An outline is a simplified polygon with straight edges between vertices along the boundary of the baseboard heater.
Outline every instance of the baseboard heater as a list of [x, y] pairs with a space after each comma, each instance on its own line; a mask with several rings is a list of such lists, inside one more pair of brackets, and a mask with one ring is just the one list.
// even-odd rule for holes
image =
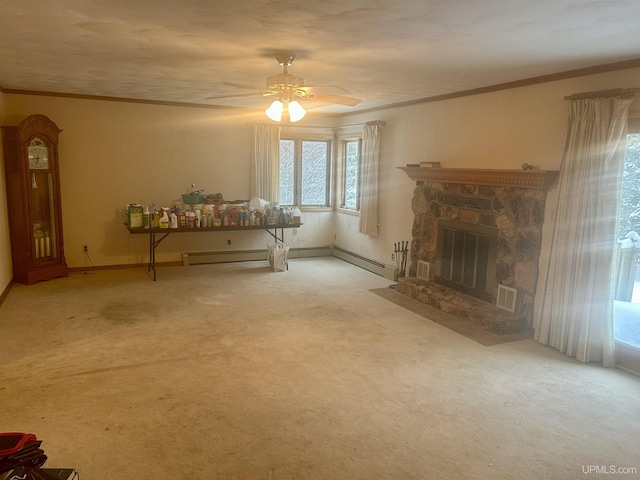
[[[222, 263], [249, 261], [267, 260], [267, 250], [245, 250], [231, 251], [185, 253], [182, 257], [184, 266], [203, 264]], [[303, 258], [308, 257], [331, 256], [331, 248], [327, 246], [325, 247], [295, 248], [290, 248], [288, 254], [288, 258]]]
[[388, 279], [393, 280], [395, 279], [396, 269], [395, 267], [383, 264], [338, 247], [333, 246], [331, 250], [332, 251], [332, 255], [336, 257], [360, 267], [364, 269]]
[[[388, 279], [394, 280], [396, 268], [371, 260], [359, 255], [337, 247], [324, 246], [326, 247], [290, 248], [288, 255], [289, 258], [298, 258], [328, 256], [332, 256], [348, 262]], [[185, 253], [182, 257], [184, 266], [204, 264], [267, 260], [267, 249], [263, 250], [249, 250], [218, 252], [207, 252]]]

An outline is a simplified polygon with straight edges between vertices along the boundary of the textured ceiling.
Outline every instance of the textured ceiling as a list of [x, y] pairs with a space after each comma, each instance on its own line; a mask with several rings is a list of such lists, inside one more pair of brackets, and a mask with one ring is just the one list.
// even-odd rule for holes
[[[297, 58], [289, 72], [304, 78], [307, 85], [335, 85], [325, 91], [360, 98], [362, 103], [352, 108], [315, 101], [302, 101], [305, 108], [328, 113], [345, 113], [594, 66], [640, 58], [639, 0], [396, 0], [208, 0], [0, 0], [0, 87], [7, 90], [26, 90], [263, 109], [270, 103], [255, 90], [242, 89], [236, 84], [263, 87], [266, 77], [282, 71], [273, 55], [277, 52], [293, 52]], [[251, 95], [213, 100], [209, 96]]]

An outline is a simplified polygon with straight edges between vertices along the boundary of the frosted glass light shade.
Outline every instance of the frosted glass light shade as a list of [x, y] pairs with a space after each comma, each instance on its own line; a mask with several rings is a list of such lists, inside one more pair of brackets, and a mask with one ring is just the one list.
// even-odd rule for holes
[[296, 101], [291, 101], [293, 102], [289, 102], [288, 107], [289, 117], [291, 122], [295, 122], [303, 118], [306, 114], [306, 112], [302, 106]]
[[280, 122], [282, 117], [283, 104], [280, 100], [275, 100], [265, 111], [268, 118], [275, 121]]

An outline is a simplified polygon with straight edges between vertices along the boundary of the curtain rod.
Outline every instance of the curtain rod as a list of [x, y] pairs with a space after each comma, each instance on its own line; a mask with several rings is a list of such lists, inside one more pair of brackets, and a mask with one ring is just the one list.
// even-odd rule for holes
[[640, 88], [629, 88], [625, 89], [619, 88], [618, 89], [602, 90], [599, 91], [585, 92], [578, 93], [567, 96], [564, 97], [564, 100], [574, 100], [590, 98], [600, 98], [610, 96], [615, 96], [628, 95], [633, 96], [633, 93], [640, 92]]
[[337, 129], [341, 128], [345, 128], [357, 126], [372, 125], [384, 126], [387, 124], [383, 121], [370, 121], [368, 122], [358, 123], [346, 125], [335, 127], [333, 127]]

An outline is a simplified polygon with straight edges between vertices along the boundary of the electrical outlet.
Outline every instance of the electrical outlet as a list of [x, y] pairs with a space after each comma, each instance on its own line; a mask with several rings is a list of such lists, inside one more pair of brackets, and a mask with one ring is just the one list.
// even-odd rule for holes
[[88, 246], [86, 245], [83, 246], [83, 251], [84, 253], [88, 253]]
[[395, 253], [392, 253], [391, 256], [391, 260], [394, 261], [395, 261]]

